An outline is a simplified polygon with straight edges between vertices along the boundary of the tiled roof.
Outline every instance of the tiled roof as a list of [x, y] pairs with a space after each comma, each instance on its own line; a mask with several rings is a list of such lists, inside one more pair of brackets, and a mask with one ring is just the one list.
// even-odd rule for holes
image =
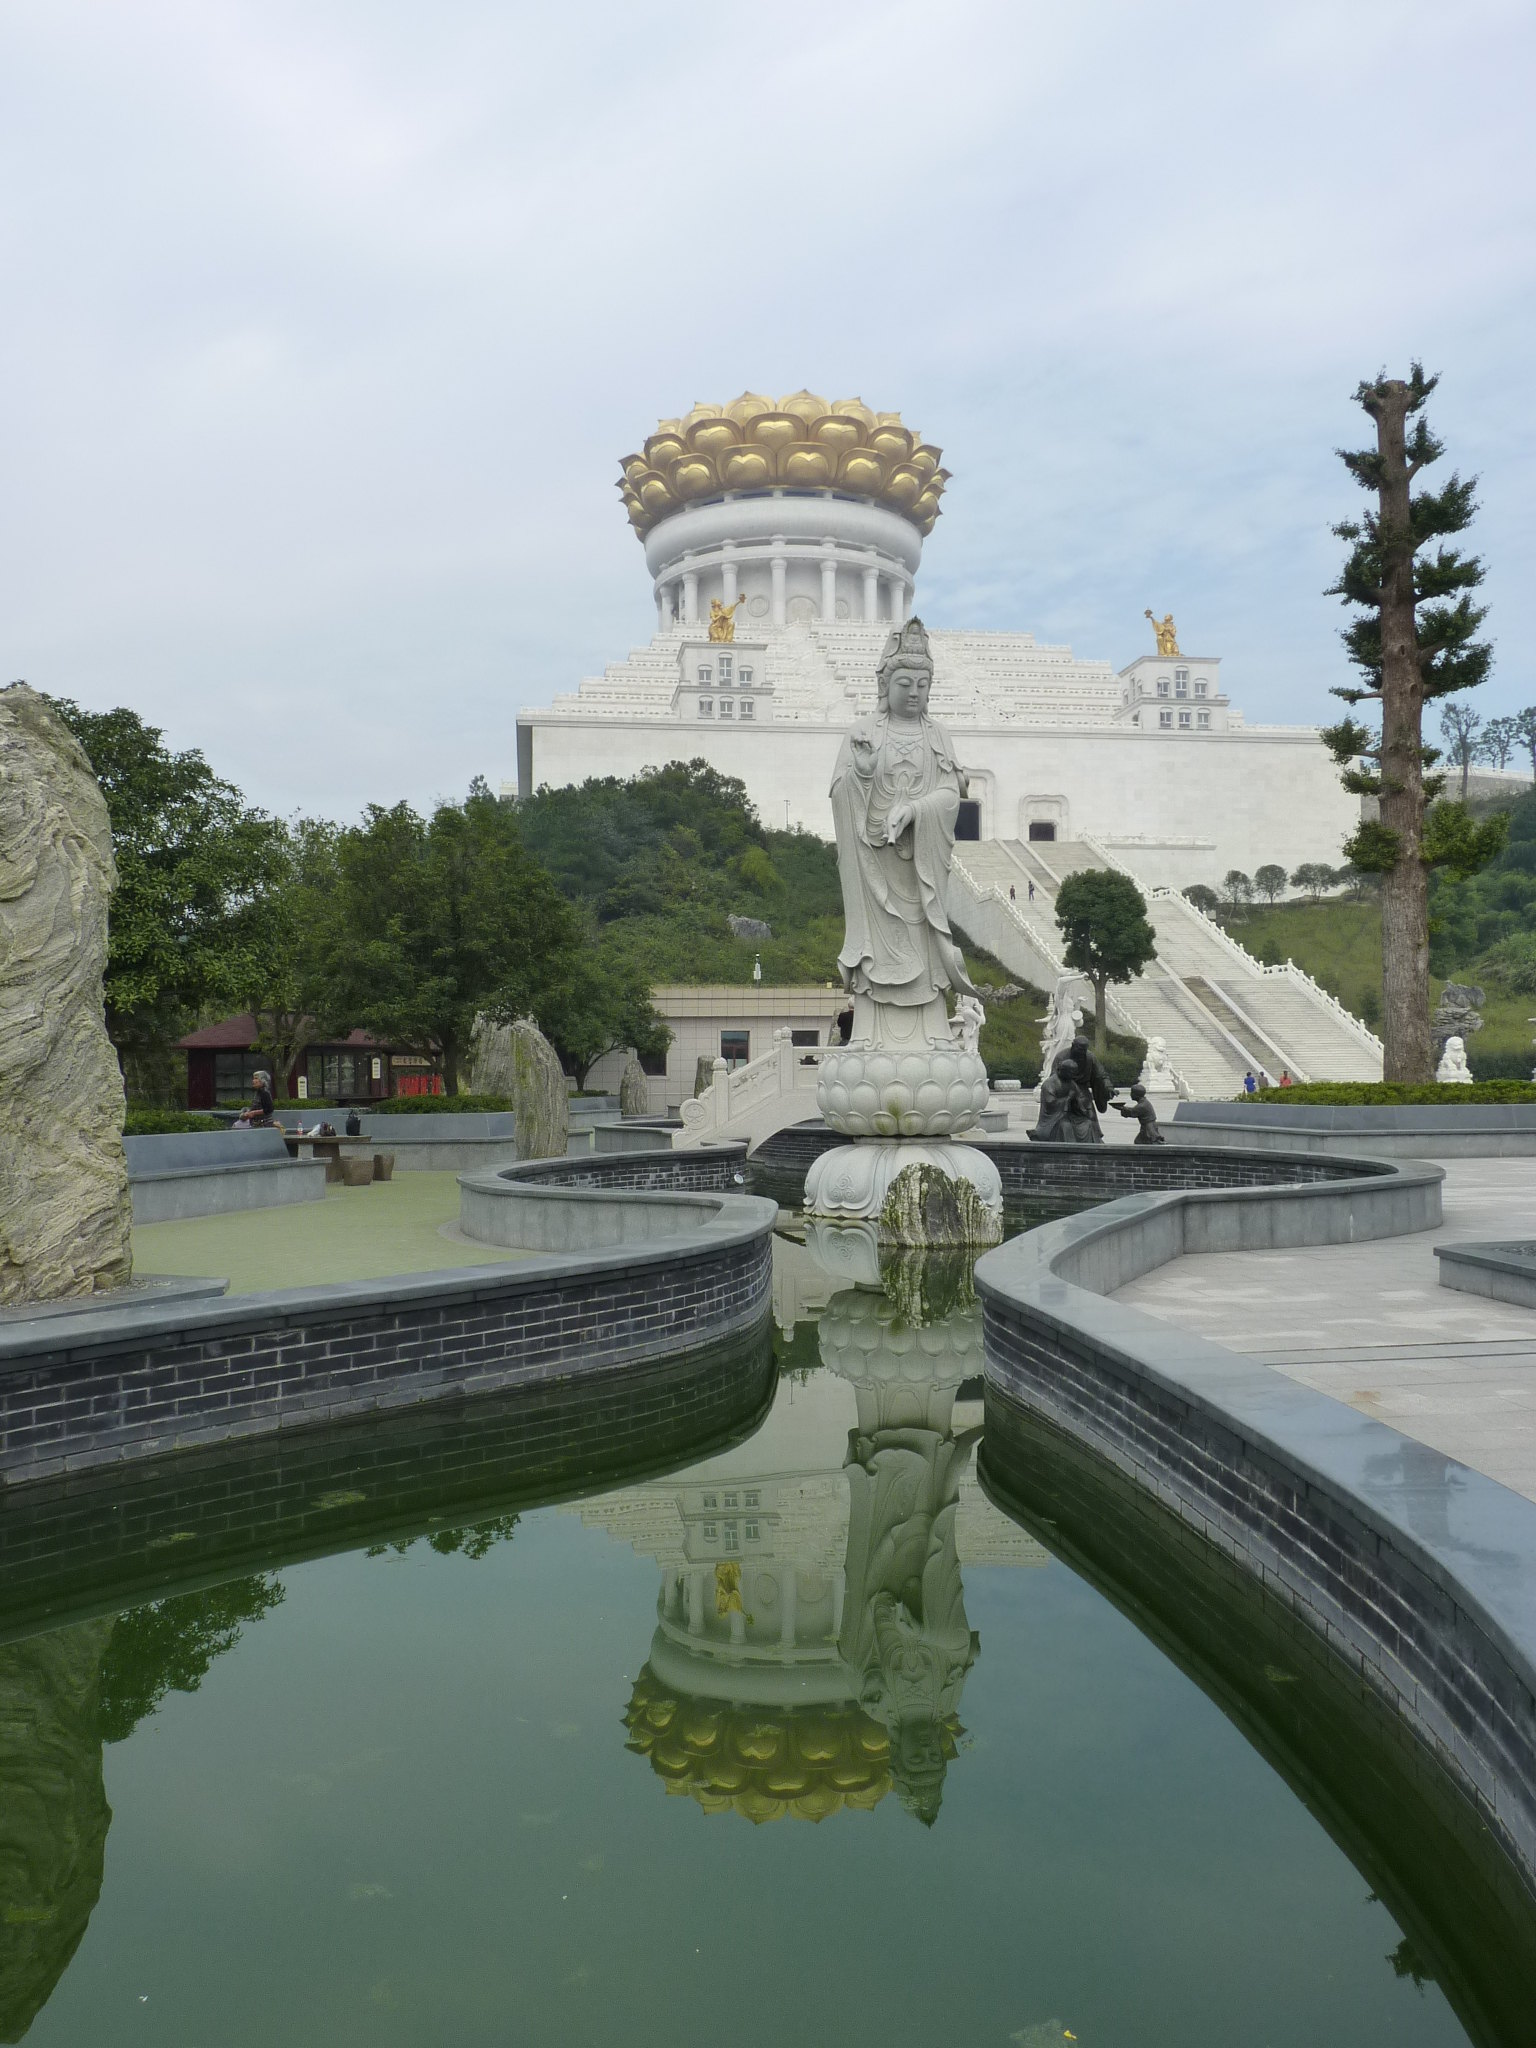
[[[178, 1048], [185, 1049], [250, 1050], [256, 1046], [258, 1029], [255, 1017], [248, 1012], [232, 1016], [188, 1034], [177, 1041]], [[361, 1030], [354, 1030], [346, 1035], [331, 1034], [312, 1041], [311, 1049], [333, 1049], [340, 1046], [389, 1048], [389, 1043]]]

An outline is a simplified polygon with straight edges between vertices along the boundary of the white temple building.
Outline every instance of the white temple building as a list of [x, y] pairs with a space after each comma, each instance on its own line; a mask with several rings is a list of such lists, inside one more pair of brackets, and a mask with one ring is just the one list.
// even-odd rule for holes
[[[892, 415], [803, 391], [780, 401], [752, 394], [663, 423], [623, 465], [620, 489], [653, 581], [657, 627], [648, 642], [548, 706], [519, 712], [516, 793], [700, 757], [741, 780], [764, 821], [833, 836], [827, 790], [840, 734], [875, 706], [874, 668], [891, 625], [917, 610], [915, 581], [947, 478], [938, 453]], [[1171, 618], [1154, 630], [1159, 648], [1119, 668], [1017, 632], [929, 629], [936, 676], [929, 708], [949, 730], [972, 783], [958, 834], [964, 840], [1090, 843], [1153, 887], [1219, 883], [1228, 869], [1337, 861], [1358, 813], [1313, 727], [1250, 726], [1228, 698], [1218, 656], [1180, 653]]]

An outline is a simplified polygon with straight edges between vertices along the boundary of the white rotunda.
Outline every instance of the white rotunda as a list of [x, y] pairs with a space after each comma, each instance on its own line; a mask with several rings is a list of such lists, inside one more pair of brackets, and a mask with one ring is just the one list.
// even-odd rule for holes
[[620, 490], [632, 524], [644, 541], [661, 630], [704, 622], [714, 599], [746, 625], [898, 622], [908, 616], [924, 538], [934, 525], [947, 472], [940, 467], [940, 451], [905, 426], [897, 413], [877, 413], [857, 399], [829, 401], [804, 389], [780, 400], [746, 392], [726, 406], [697, 405], [682, 419], [662, 421], [639, 453], [623, 458]]

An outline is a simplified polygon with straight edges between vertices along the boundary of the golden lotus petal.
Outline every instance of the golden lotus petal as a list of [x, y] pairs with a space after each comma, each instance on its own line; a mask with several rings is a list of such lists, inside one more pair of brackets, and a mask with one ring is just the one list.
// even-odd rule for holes
[[754, 1763], [769, 1763], [778, 1756], [783, 1737], [781, 1729], [773, 1724], [753, 1724], [737, 1734], [737, 1747], [741, 1755]]
[[882, 1773], [878, 1780], [865, 1789], [844, 1794], [844, 1806], [857, 1811], [872, 1811], [889, 1792], [890, 1782], [888, 1774]]
[[809, 1790], [811, 1782], [810, 1773], [792, 1766], [773, 1768], [765, 1776], [763, 1781], [765, 1789], [776, 1796], [791, 1798], [801, 1795]]
[[924, 481], [911, 465], [903, 463], [896, 466], [888, 475], [885, 482], [885, 496], [904, 509], [915, 503], [923, 489]]
[[692, 1761], [684, 1745], [674, 1737], [669, 1736], [656, 1741], [651, 1750], [652, 1765], [664, 1775], [675, 1777], [687, 1775], [691, 1772]]
[[722, 409], [727, 416], [739, 424], [743, 424], [763, 413], [777, 410], [776, 401], [768, 397], [744, 391], [739, 397]]
[[673, 462], [686, 452], [687, 442], [679, 431], [653, 433], [645, 442], [643, 460], [654, 468], [662, 468]]
[[803, 436], [803, 422], [780, 411], [759, 415], [749, 422], [745, 430], [745, 437], [751, 444], [779, 449], [799, 442]]
[[825, 416], [813, 423], [810, 429], [811, 437], [820, 444], [840, 450], [859, 446], [864, 438], [862, 424], [856, 419], [833, 414]]
[[739, 443], [739, 431], [734, 422], [716, 417], [704, 419], [690, 426], [688, 433], [688, 445], [691, 450], [716, 458]]
[[797, 1747], [800, 1754], [806, 1761], [815, 1764], [830, 1763], [843, 1752], [842, 1732], [836, 1725], [817, 1720], [797, 1728]]
[[827, 400], [803, 388], [802, 390], [780, 401], [780, 411], [808, 424], [825, 415], [830, 409]]
[[749, 1782], [749, 1773], [739, 1765], [727, 1760], [722, 1760], [709, 1766], [708, 1784], [712, 1791], [732, 1796], [741, 1791]]
[[720, 459], [720, 469], [722, 480], [728, 488], [741, 489], [760, 487], [772, 482], [774, 473], [774, 465], [770, 451], [753, 448], [733, 448]]
[[736, 1809], [756, 1825], [782, 1818], [788, 1810], [786, 1802], [756, 1791], [747, 1791], [736, 1802]]
[[858, 398], [833, 401], [829, 409], [831, 414], [856, 420], [867, 430], [875, 424], [876, 414]]
[[670, 481], [673, 492], [680, 498], [696, 497], [719, 488], [719, 478], [714, 464], [706, 455], [695, 453], [679, 460], [671, 470]]
[[803, 487], [827, 487], [833, 482], [836, 472], [836, 458], [832, 452], [818, 447], [802, 445], [786, 449], [781, 457], [780, 472], [785, 482]]
[[850, 490], [878, 494], [883, 484], [886, 465], [879, 454], [870, 449], [860, 448], [848, 452], [841, 460], [838, 481]]
[[864, 1755], [881, 1758], [888, 1756], [890, 1748], [890, 1736], [883, 1727], [871, 1722], [857, 1731], [857, 1746]]
[[793, 1812], [799, 1817], [817, 1823], [840, 1809], [843, 1803], [842, 1796], [824, 1787], [813, 1789], [793, 1801]]
[[869, 436], [869, 445], [896, 461], [904, 462], [915, 444], [916, 437], [898, 423], [893, 424], [879, 423]]

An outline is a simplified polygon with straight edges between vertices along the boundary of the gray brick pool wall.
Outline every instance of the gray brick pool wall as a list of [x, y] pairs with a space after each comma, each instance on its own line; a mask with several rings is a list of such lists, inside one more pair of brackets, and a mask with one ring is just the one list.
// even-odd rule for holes
[[603, 1372], [641, 1360], [681, 1354], [757, 1324], [770, 1311], [772, 1204], [737, 1195], [717, 1203], [717, 1220], [678, 1239], [431, 1275], [299, 1290], [170, 1308], [104, 1309], [52, 1323], [14, 1324], [0, 1330], [0, 1484], [13, 1485], [67, 1471], [376, 1410]]
[[[986, 1256], [976, 1271], [984, 1306], [988, 1410], [1036, 1415], [1132, 1479], [1314, 1629], [1401, 1717], [1467, 1797], [1536, 1895], [1536, 1504], [1329, 1398], [1099, 1294], [1187, 1248], [1334, 1241], [1348, 1235], [1349, 1200], [1381, 1201], [1385, 1189], [1358, 1181], [1325, 1206], [1294, 1199], [1300, 1190], [1139, 1197], [1044, 1227]], [[1404, 1198], [1436, 1169], [1401, 1173]]]

